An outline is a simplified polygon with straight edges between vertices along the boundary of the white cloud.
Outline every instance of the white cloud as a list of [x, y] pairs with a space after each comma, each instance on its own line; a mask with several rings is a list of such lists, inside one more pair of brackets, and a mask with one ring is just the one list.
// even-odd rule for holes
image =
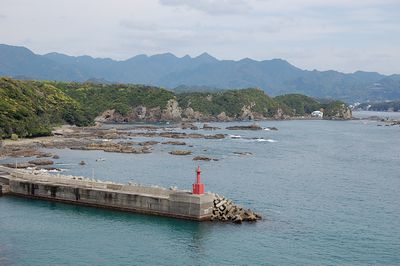
[[247, 13], [251, 10], [251, 6], [246, 1], [242, 0], [159, 0], [160, 4], [167, 6], [180, 7], [184, 7], [186, 8], [198, 10], [211, 15], [222, 15], [243, 14]]

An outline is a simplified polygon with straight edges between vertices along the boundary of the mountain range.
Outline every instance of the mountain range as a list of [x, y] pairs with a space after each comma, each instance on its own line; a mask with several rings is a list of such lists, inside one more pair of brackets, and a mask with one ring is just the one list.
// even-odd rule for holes
[[31, 79], [84, 82], [88, 81], [106, 83], [124, 83], [143, 84], [163, 87], [171, 89], [177, 88], [181, 90], [196, 90], [196, 88], [215, 90], [256, 87], [263, 89], [266, 93], [273, 96], [288, 93], [300, 93], [319, 98], [329, 98], [340, 99], [348, 102], [361, 101], [376, 101], [400, 99], [400, 75], [384, 75], [374, 72], [367, 72], [359, 71], [347, 74], [336, 71], [310, 71], [300, 69], [281, 59], [277, 59], [258, 61], [247, 58], [238, 61], [230, 60], [219, 60], [206, 53], [193, 57], [188, 56], [178, 57], [170, 53], [149, 56], [145, 55], [138, 55], [123, 61], [119, 61], [108, 58], [94, 58], [86, 55], [82, 56], [70, 56], [59, 53], [51, 53], [43, 55], [39, 55], [24, 47], [0, 44], [0, 76], [8, 76], [19, 79]]

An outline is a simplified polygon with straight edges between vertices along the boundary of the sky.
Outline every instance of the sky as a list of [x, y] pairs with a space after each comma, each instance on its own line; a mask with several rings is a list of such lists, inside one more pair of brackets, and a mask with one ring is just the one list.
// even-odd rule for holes
[[257, 60], [281, 58], [302, 69], [328, 70], [332, 69], [348, 73], [359, 70], [379, 72], [385, 74], [400, 73], [400, 0], [185, 0], [5, 0], [1, 0], [0, 11], [0, 43], [24, 46], [39, 54], [58, 52], [70, 55], [86, 55], [124, 60], [139, 54], [149, 55], [170, 52], [180, 57], [186, 55], [194, 57], [206, 52], [219, 59], [228, 59], [237, 60], [248, 57]]

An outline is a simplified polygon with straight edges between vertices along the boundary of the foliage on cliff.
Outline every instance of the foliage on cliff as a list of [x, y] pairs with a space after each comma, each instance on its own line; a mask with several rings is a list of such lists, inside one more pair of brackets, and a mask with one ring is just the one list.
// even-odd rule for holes
[[102, 112], [109, 109], [114, 109], [123, 116], [131, 112], [133, 107], [136, 107], [142, 105], [150, 108], [159, 106], [164, 109], [169, 99], [174, 98], [174, 94], [170, 91], [163, 89], [149, 86], [139, 85], [135, 85], [113, 84], [109, 85], [89, 83], [72, 83], [60, 82], [53, 84], [62, 89], [65, 93], [79, 102], [85, 109], [90, 118], [93, 119]]
[[52, 125], [64, 123], [75, 124], [79, 126], [88, 124], [89, 122], [85, 116], [83, 111], [78, 103], [70, 97], [64, 94], [61, 90], [50, 84], [44, 82], [28, 81], [22, 81], [5, 78], [0, 78], [0, 137], [9, 137], [14, 133], [20, 136], [25, 137], [41, 136], [50, 134]]
[[321, 106], [324, 110], [324, 118], [327, 119], [350, 119], [352, 115], [352, 113], [350, 109], [344, 102], [335, 100], [336, 101], [330, 101], [326, 103], [321, 104]]
[[290, 115], [297, 116], [302, 116], [311, 114], [313, 111], [322, 110], [324, 114], [324, 118], [329, 119], [347, 119], [351, 118], [351, 111], [345, 103], [341, 101], [333, 100], [317, 100], [311, 97], [299, 94], [285, 94], [287, 95], [278, 96], [273, 98], [278, 102], [287, 106], [291, 111]]
[[183, 108], [191, 107], [194, 111], [198, 111], [207, 115], [211, 115], [215, 116], [224, 111], [227, 116], [236, 117], [242, 112], [242, 107], [247, 107], [251, 109], [251, 111], [266, 116], [272, 116], [276, 114], [279, 108], [283, 108], [286, 109], [286, 106], [280, 104], [259, 89], [244, 89], [242, 90], [230, 90], [221, 92], [207, 93], [202, 93], [198, 92], [192, 93], [183, 93], [178, 95], [178, 99], [179, 105]]
[[283, 95], [275, 97], [274, 99], [278, 102], [287, 106], [290, 110], [292, 115], [297, 115], [301, 116], [312, 113], [312, 112], [320, 109], [321, 105], [318, 101], [313, 98], [300, 94], [285, 94], [287, 95]]
[[304, 115], [321, 108], [325, 108], [325, 116], [338, 116], [343, 119], [342, 114], [346, 115], [347, 108], [343, 102], [337, 101], [322, 103], [304, 95], [292, 94], [271, 98], [259, 89], [230, 90], [219, 92], [199, 92], [175, 94], [170, 91], [160, 88], [141, 85], [106, 84], [44, 81], [21, 81], [8, 78], [0, 78], [0, 137], [9, 137], [14, 133], [24, 137], [48, 135], [54, 125], [64, 123], [74, 124], [78, 126], [88, 125], [93, 123], [95, 117], [107, 110], [113, 109], [123, 117], [133, 113], [135, 107], [142, 106], [149, 108], [159, 107], [160, 112], [166, 109], [168, 101], [174, 98], [178, 103], [177, 109], [182, 110], [192, 109], [203, 114], [207, 117], [216, 117], [222, 113], [233, 119], [246, 119], [250, 117], [258, 118], [269, 117], [282, 117], [282, 115]]

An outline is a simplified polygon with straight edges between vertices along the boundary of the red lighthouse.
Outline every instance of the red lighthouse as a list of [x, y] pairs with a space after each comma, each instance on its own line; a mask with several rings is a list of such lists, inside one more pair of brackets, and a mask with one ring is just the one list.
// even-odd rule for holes
[[196, 183], [194, 184], [193, 185], [193, 194], [195, 194], [199, 195], [204, 194], [204, 184], [202, 184], [200, 178], [201, 174], [201, 170], [199, 166], [198, 167], [196, 171], [197, 173]]

